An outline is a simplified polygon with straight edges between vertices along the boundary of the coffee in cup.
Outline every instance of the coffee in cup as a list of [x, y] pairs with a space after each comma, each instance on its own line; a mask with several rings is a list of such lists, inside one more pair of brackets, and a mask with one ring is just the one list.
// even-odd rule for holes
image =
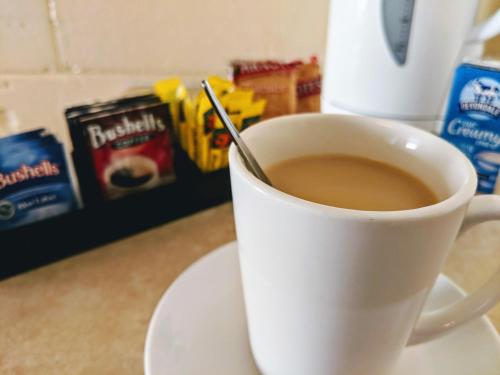
[[404, 170], [386, 163], [362, 157], [338, 154], [316, 154], [286, 160], [272, 165], [266, 170], [266, 174], [271, 180], [274, 187], [284, 192], [302, 199], [335, 207], [369, 211], [392, 211], [412, 209], [428, 206], [438, 202], [436, 194], [422, 181]]

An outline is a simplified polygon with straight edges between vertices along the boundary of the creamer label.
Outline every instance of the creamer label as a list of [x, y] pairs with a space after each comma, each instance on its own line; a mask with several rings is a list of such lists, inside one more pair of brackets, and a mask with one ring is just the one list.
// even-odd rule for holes
[[468, 156], [475, 167], [478, 174], [478, 192], [485, 193], [500, 193], [500, 72], [492, 67], [463, 64], [457, 68], [455, 75], [452, 89], [449, 98], [447, 111], [441, 136], [453, 144]]

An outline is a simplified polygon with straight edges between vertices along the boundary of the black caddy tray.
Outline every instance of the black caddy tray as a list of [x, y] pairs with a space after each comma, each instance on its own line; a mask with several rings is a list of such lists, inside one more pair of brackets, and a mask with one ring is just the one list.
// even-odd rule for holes
[[201, 173], [187, 157], [185, 153], [176, 151], [176, 170], [181, 171], [176, 182], [144, 192], [135, 194], [119, 199], [84, 208], [73, 212], [7, 231], [0, 231], [0, 251], [2, 255], [0, 262], [0, 279], [8, 277], [96, 247], [141, 231], [194, 213], [201, 210], [218, 205], [231, 199], [229, 171], [225, 169], [206, 174]]

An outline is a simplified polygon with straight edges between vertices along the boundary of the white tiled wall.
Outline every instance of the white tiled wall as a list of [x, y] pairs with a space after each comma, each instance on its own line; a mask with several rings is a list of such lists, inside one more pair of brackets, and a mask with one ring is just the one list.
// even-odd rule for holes
[[69, 105], [117, 96], [130, 86], [148, 84], [158, 78], [178, 74], [191, 84], [207, 74], [225, 74], [229, 60], [236, 58], [275, 58], [286, 59], [305, 58], [312, 54], [323, 56], [327, 22], [328, 0], [141, 0], [0, 0], [0, 108], [14, 111], [20, 123], [16, 130], [41, 126], [49, 127], [67, 141], [67, 133], [62, 111]]
[[186, 74], [222, 71], [227, 62], [236, 57], [249, 58], [293, 58], [306, 56], [312, 53], [323, 54], [325, 40], [328, 0], [256, 0], [250, 1], [234, 0], [5, 0], [0, 0], [0, 73], [37, 73], [49, 71], [77, 71], [103, 74], [130, 73], [158, 73], [173, 72]]
[[54, 70], [56, 65], [56, 57], [53, 42], [53, 38], [49, 16], [49, 8], [46, 0], [0, 0], [0, 73], [43, 73], [49, 71]]
[[220, 71], [230, 59], [237, 57], [270, 58], [293, 58], [323, 51], [325, 39], [328, 0], [307, 1], [303, 0], [147, 0], [137, 1], [115, 0], [88, 0], [84, 1], [58, 0], [57, 5], [65, 56], [69, 64], [86, 72], [108, 73], [113, 72], [160, 72], [199, 73]]
[[[316, 53], [322, 62], [324, 51], [329, 0], [0, 0], [0, 134], [6, 132], [1, 127], [1, 111], [6, 108], [15, 112], [19, 122], [18, 130], [42, 126], [49, 127], [67, 141], [66, 125], [62, 114], [65, 107], [75, 104], [118, 96], [130, 86], [148, 84], [160, 77], [179, 75], [190, 83], [194, 83], [207, 74], [224, 74], [229, 60], [236, 58], [273, 58], [288, 59], [303, 58]], [[498, 7], [500, 0], [482, 0], [488, 9]]]

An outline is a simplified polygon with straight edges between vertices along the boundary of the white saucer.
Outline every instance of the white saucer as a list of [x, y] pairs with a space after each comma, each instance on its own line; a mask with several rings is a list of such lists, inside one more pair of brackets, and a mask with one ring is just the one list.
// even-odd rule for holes
[[[236, 243], [234, 242], [218, 248], [189, 267], [171, 286], [163, 296], [155, 310], [148, 330], [145, 348], [145, 375], [152, 375], [234, 375], [259, 374], [251, 354], [247, 335]], [[405, 349], [404, 353], [394, 375], [500, 375], [500, 341], [494, 326], [484, 317], [477, 319], [449, 334], [433, 341]], [[434, 309], [460, 298], [464, 293], [442, 274], [438, 279], [425, 308]]]

